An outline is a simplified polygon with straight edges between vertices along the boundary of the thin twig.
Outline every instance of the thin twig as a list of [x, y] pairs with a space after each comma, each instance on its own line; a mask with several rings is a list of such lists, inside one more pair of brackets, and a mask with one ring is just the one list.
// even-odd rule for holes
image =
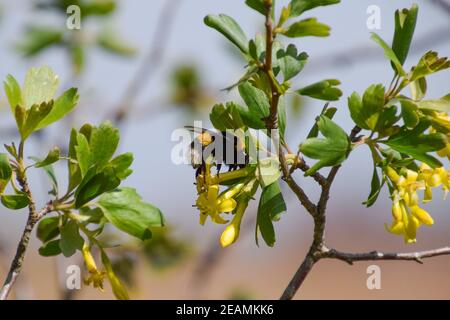
[[320, 258], [328, 258], [341, 260], [349, 264], [359, 261], [389, 260], [395, 260], [414, 261], [422, 264], [424, 259], [444, 255], [450, 255], [450, 247], [443, 247], [436, 249], [416, 252], [406, 253], [385, 253], [377, 251], [374, 251], [366, 253], [349, 253], [343, 252], [333, 249], [329, 249], [325, 248], [324, 252], [320, 254]]
[[156, 72], [162, 63], [161, 62], [164, 57], [167, 46], [170, 39], [170, 35], [175, 21], [176, 14], [182, 0], [167, 0], [158, 19], [157, 25], [153, 36], [151, 46], [140, 67], [128, 86], [123, 97], [114, 112], [113, 118], [116, 124], [119, 125], [125, 121], [134, 104], [139, 93], [156, 73]]
[[23, 192], [27, 195], [29, 203], [28, 207], [29, 211], [27, 222], [17, 248], [15, 256], [11, 264], [8, 274], [1, 290], [0, 291], [0, 300], [6, 300], [22, 269], [26, 251], [28, 247], [32, 231], [37, 222], [48, 213], [52, 211], [53, 208], [52, 203], [48, 203], [41, 211], [37, 211], [33, 196], [30, 190], [26, 177], [20, 174], [17, 178]]

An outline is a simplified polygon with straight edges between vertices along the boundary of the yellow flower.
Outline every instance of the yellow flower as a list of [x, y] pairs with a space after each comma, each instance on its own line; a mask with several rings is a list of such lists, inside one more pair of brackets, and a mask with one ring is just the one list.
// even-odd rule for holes
[[221, 236], [220, 241], [221, 244], [224, 248], [231, 245], [231, 244], [235, 243], [239, 236], [241, 221], [248, 204], [246, 201], [239, 203], [238, 207], [237, 207], [235, 215], [231, 223], [226, 227]]
[[[416, 243], [416, 236], [417, 230], [420, 225], [420, 221], [413, 215], [410, 214], [403, 201], [398, 202], [398, 206], [395, 210], [396, 211], [393, 223], [389, 226], [386, 225], [386, 229], [391, 233], [398, 235], [403, 235], [405, 243]], [[401, 217], [396, 216], [401, 212]], [[394, 211], [394, 206], [392, 210]]]
[[197, 200], [196, 205], [200, 211], [200, 224], [204, 225], [206, 220], [207, 216], [210, 216], [213, 222], [220, 224], [224, 224], [228, 222], [219, 215], [224, 212], [231, 212], [235, 209], [236, 205], [236, 201], [230, 197], [234, 196], [230, 193], [222, 195], [224, 196], [219, 196], [219, 185], [212, 185], [207, 187], [207, 191], [200, 194]]
[[86, 243], [84, 243], [82, 250], [82, 254], [88, 271], [90, 275], [88, 275], [90, 276], [83, 281], [87, 285], [93, 284], [94, 288], [98, 288], [101, 291], [103, 291], [103, 284], [106, 273], [105, 271], [99, 271], [96, 264], [94, 259], [90, 251], [90, 246]]

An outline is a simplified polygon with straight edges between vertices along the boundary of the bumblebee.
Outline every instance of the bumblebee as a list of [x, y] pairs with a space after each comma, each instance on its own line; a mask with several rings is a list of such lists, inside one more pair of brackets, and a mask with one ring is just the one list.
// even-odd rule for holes
[[245, 149], [245, 143], [240, 138], [230, 131], [214, 131], [190, 126], [186, 126], [187, 129], [194, 133], [198, 133], [198, 136], [194, 139], [190, 145], [190, 162], [192, 166], [196, 171], [195, 175], [197, 178], [200, 174], [204, 174], [206, 170], [206, 162], [210, 159], [212, 164], [216, 165], [218, 173], [220, 172], [222, 165], [228, 166], [230, 172], [231, 171], [245, 167], [250, 161]]

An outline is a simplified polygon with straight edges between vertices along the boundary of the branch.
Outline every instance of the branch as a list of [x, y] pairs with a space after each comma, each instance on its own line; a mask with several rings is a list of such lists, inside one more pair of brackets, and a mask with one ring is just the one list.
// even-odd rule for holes
[[29, 187], [27, 180], [24, 174], [20, 173], [17, 178], [23, 192], [27, 195], [29, 203], [28, 207], [29, 211], [27, 222], [17, 248], [15, 256], [12, 262], [6, 279], [0, 291], [0, 300], [6, 300], [22, 269], [26, 251], [28, 247], [32, 231], [37, 222], [45, 215], [53, 210], [53, 206], [50, 201], [41, 211], [37, 211], [34, 199]]
[[434, 257], [444, 255], [450, 255], [450, 247], [442, 247], [444, 248], [408, 253], [383, 253], [378, 251], [374, 251], [366, 253], [347, 253], [338, 251], [334, 249], [327, 249], [326, 247], [324, 252], [320, 254], [320, 258], [324, 258], [337, 259], [346, 262], [351, 265], [355, 262], [360, 261], [390, 260], [414, 261], [422, 264], [423, 263], [422, 259]]
[[116, 108], [113, 118], [116, 124], [119, 125], [125, 121], [132, 109], [139, 92], [144, 88], [146, 83], [155, 75], [158, 68], [162, 64], [161, 62], [164, 57], [168, 42], [170, 38], [171, 31], [175, 21], [176, 11], [180, 6], [181, 0], [167, 0], [158, 19], [157, 26], [155, 30], [151, 45], [149, 50], [137, 72], [127, 88], [121, 101]]
[[[336, 166], [332, 167], [326, 179], [326, 183], [322, 187], [320, 198], [315, 208], [314, 214], [312, 214], [314, 221], [314, 226], [313, 241], [307, 254], [297, 271], [286, 288], [280, 299], [283, 300], [291, 300], [297, 292], [314, 265], [321, 257], [320, 255], [325, 251], [324, 240], [324, 236], [326, 221], [326, 209], [329, 198], [331, 187], [338, 172], [341, 166], [340, 164]], [[354, 141], [361, 130], [359, 127], [355, 126], [352, 130], [349, 137], [352, 142]]]

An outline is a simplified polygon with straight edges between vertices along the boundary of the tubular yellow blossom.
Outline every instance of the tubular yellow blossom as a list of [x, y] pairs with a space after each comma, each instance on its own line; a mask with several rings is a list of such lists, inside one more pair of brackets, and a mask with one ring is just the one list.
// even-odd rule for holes
[[433, 219], [428, 213], [428, 212], [418, 206], [415, 206], [411, 207], [411, 212], [413, 215], [415, 217], [422, 223], [426, 225], [432, 225], [434, 224], [434, 220]]
[[386, 172], [389, 178], [396, 184], [399, 182], [400, 178], [400, 176], [398, 174], [392, 167], [388, 166]]
[[106, 271], [99, 271], [96, 264], [94, 259], [90, 251], [90, 246], [86, 243], [85, 242], [82, 249], [82, 253], [89, 275], [90, 276], [85, 279], [84, 278], [84, 283], [87, 285], [93, 284], [93, 286], [101, 291], [103, 291], [104, 285], [104, 280], [106, 275]]
[[213, 222], [220, 224], [224, 224], [228, 222], [219, 215], [222, 213], [227, 212], [231, 212], [235, 209], [236, 205], [236, 201], [231, 198], [223, 198], [219, 197], [219, 185], [212, 185], [208, 187], [207, 191], [200, 194], [196, 202], [196, 206], [200, 209], [200, 224], [204, 225], [206, 221], [207, 216], [210, 216]]
[[246, 203], [248, 202], [240, 202], [237, 207], [235, 215], [231, 223], [226, 227], [221, 236], [220, 241], [221, 246], [225, 248], [236, 242], [239, 236], [241, 221], [248, 204]]

